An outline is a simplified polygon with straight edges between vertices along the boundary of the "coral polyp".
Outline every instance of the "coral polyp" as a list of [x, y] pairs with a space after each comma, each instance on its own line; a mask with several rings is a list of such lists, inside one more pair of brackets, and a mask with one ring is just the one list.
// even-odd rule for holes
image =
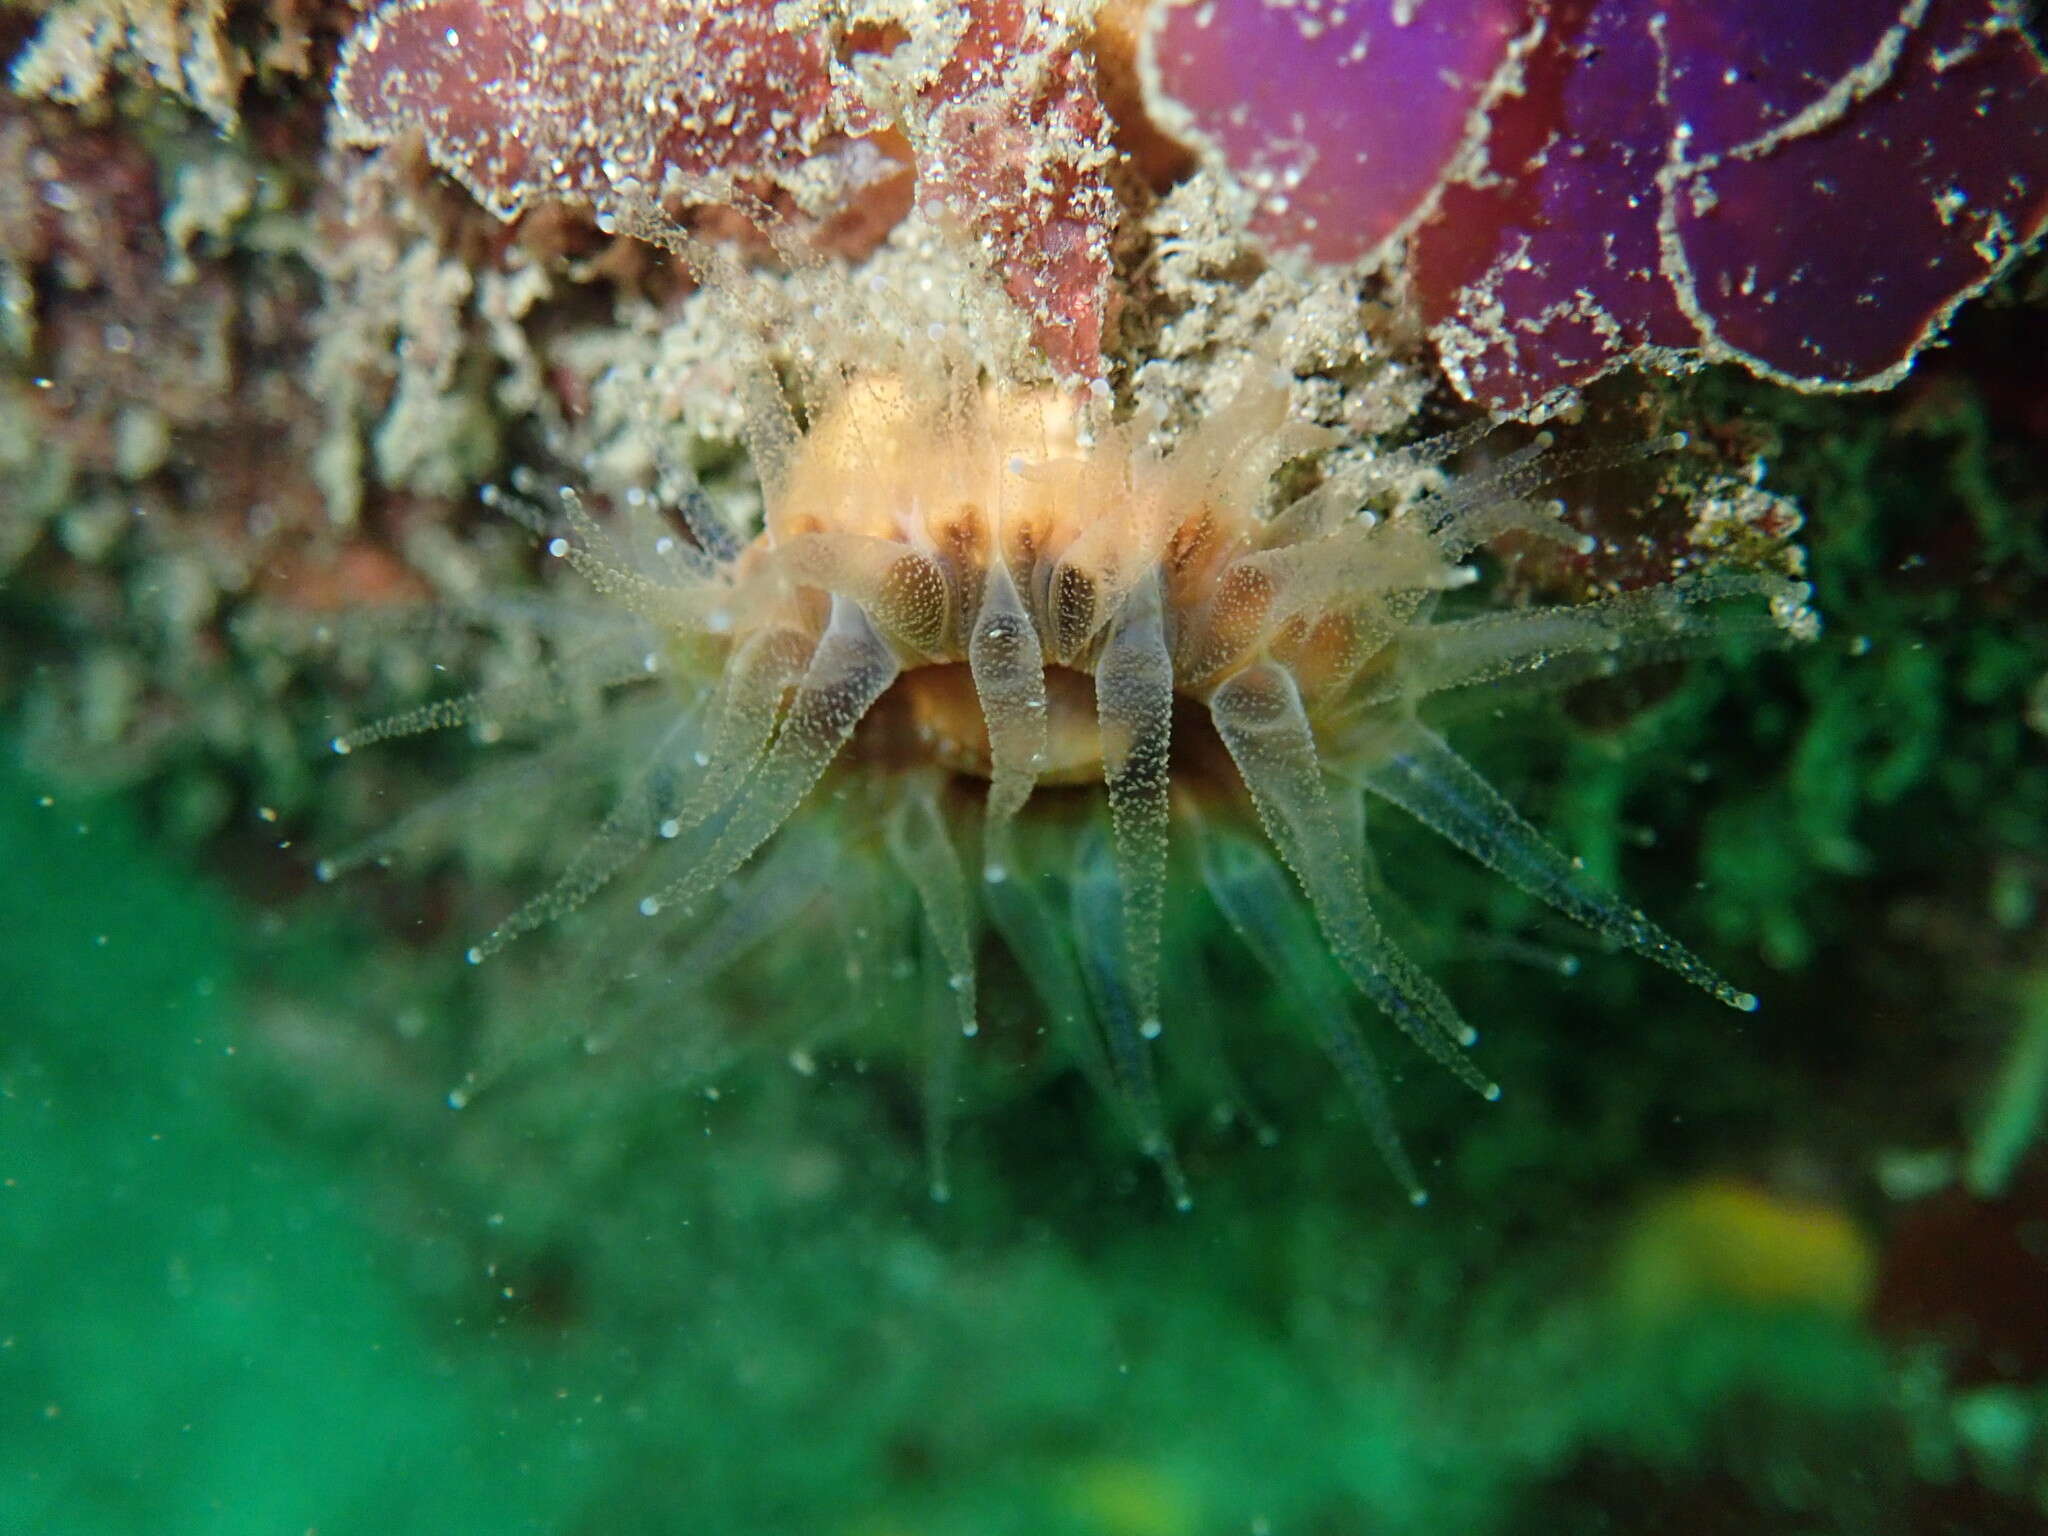
[[[1173, 435], [1155, 410], [1117, 411], [1102, 388], [1074, 393], [1013, 376], [920, 327], [851, 324], [808, 336], [748, 371], [746, 435], [761, 492], [758, 522], [731, 521], [685, 480], [594, 512], [572, 488], [520, 514], [609, 604], [609, 620], [573, 609], [575, 640], [539, 679], [419, 710], [336, 740], [343, 752], [382, 737], [617, 691], [612, 713], [573, 712], [578, 737], [612, 724], [637, 762], [613, 811], [565, 872], [470, 949], [476, 963], [604, 893], [620, 905], [565, 993], [585, 1030], [614, 1034], [636, 1006], [701, 1041], [706, 1065], [742, 1036], [806, 1049], [868, 1015], [903, 1012], [875, 998], [906, 977], [925, 1020], [936, 1187], [955, 1056], [979, 1031], [991, 945], [1185, 1199], [1154, 1082], [1150, 1042], [1174, 1034], [1162, 997], [1189, 966], [1163, 957], [1170, 883], [1197, 882], [1340, 1064], [1399, 1178], [1419, 1196], [1337, 977], [1480, 1095], [1499, 1093], [1469, 1053], [1477, 1037], [1440, 988], [1396, 946], [1375, 914], [1365, 799], [1393, 804], [1609, 942], [1645, 954], [1738, 1009], [1755, 1004], [1628, 903], [1595, 888], [1423, 721], [1430, 696], [1542, 672], [1568, 679], [1696, 647], [1734, 625], [1768, 629], [1804, 592], [1777, 575], [1709, 570], [1583, 603], [1438, 616], [1439, 600], [1475, 577], [1467, 557], [1502, 535], [1587, 545], [1537, 493], [1555, 473], [1542, 438], [1465, 477], [1441, 473], [1446, 443], [1373, 454], [1292, 417], [1286, 371], [1254, 357], [1228, 403]], [[734, 956], [775, 926], [808, 960], [786, 994], [762, 998], [763, 973], [730, 976], [744, 1002], [718, 1000]], [[659, 1000], [593, 1002], [624, 976]]]

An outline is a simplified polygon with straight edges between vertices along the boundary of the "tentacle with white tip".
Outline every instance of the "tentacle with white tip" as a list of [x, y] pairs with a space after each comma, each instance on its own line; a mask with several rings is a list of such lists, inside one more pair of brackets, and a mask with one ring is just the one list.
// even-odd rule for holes
[[[918, 968], [922, 994], [920, 1002], [924, 1016], [926, 1055], [923, 1068], [923, 1122], [929, 1195], [935, 1203], [947, 1203], [951, 1197], [949, 1146], [952, 1125], [957, 1113], [959, 1069], [965, 1038], [957, 1024], [957, 1001], [943, 965], [926, 964]], [[928, 927], [923, 935], [928, 943], [932, 938]]]
[[402, 856], [445, 851], [450, 846], [503, 827], [508, 817], [534, 817], [536, 808], [549, 804], [551, 792], [565, 782], [583, 782], [605, 770], [612, 750], [586, 736], [571, 735], [548, 743], [533, 753], [491, 761], [451, 790], [411, 808], [366, 839], [317, 861], [316, 878], [329, 883], [367, 865], [387, 863]]
[[1078, 845], [1071, 892], [1074, 931], [1079, 941], [1083, 969], [1104, 1034], [1118, 1090], [1138, 1129], [1141, 1148], [1159, 1167], [1177, 1208], [1190, 1209], [1193, 1201], [1166, 1133], [1147, 1041], [1159, 1032], [1157, 1020], [1142, 1020], [1135, 1008], [1126, 980], [1129, 947], [1124, 930], [1123, 894], [1109, 849], [1099, 830], [1091, 828]]
[[934, 946], [945, 963], [947, 988], [953, 994], [960, 1035], [971, 1037], [978, 1032], [976, 991], [975, 920], [977, 913], [954, 845], [948, 833], [935, 779], [920, 777], [902, 789], [888, 815], [884, 839], [894, 862], [918, 894], [924, 925]]
[[982, 907], [1007, 948], [1015, 956], [1047, 1014], [1068, 1042], [1085, 1077], [1108, 1103], [1119, 1104], [1113, 1076], [1090, 1003], [1082, 971], [1072, 946], [1070, 921], [1054, 908], [1053, 893], [1064, 908], [1068, 895], [1051, 873], [1029, 869], [1018, 861], [1009, 827], [988, 829], [996, 840], [985, 844]]
[[661, 625], [692, 630], [703, 627], [707, 610], [722, 589], [718, 583], [679, 573], [673, 556], [659, 555], [651, 542], [643, 549], [634, 547], [630, 529], [617, 534], [592, 518], [574, 489], [564, 486], [556, 492], [574, 537], [554, 537], [546, 546], [550, 554], [566, 560], [597, 590], [642, 617]]
[[706, 821], [743, 791], [754, 769], [771, 742], [789, 690], [802, 680], [816, 646], [805, 636], [792, 628], [780, 626], [750, 635], [735, 650], [725, 668], [721, 698], [694, 785], [673, 816], [663, 820], [656, 829], [664, 839], [673, 839]]
[[1198, 824], [1196, 840], [1204, 883], [1220, 911], [1263, 968], [1309, 1020], [1323, 1048], [1336, 1064], [1386, 1165], [1418, 1206], [1427, 1198], [1399, 1136], [1376, 1060], [1350, 1018], [1350, 1002], [1329, 966], [1318, 937], [1270, 854], [1251, 840]]
[[331, 739], [330, 748], [340, 756], [376, 743], [474, 723], [501, 724], [564, 713], [584, 697], [658, 676], [662, 664], [644, 632], [625, 640], [610, 639], [598, 645], [568, 652], [516, 682], [433, 701], [389, 716]]
[[975, 910], [962, 867], [937, 799], [939, 782], [926, 776], [905, 786], [887, 815], [884, 837], [893, 863], [916, 893], [923, 937], [940, 963], [924, 965], [924, 1010], [927, 1018], [924, 1084], [927, 1157], [932, 1198], [942, 1202], [949, 1198], [947, 1151], [962, 1040], [978, 1033]]
[[1548, 672], [1567, 682], [1611, 668], [1685, 656], [1717, 648], [1732, 638], [1752, 636], [1783, 642], [1797, 635], [1778, 614], [1796, 609], [1811, 593], [1804, 584], [1766, 573], [1734, 570], [1688, 573], [1666, 584], [1577, 604], [1530, 608], [1431, 623], [1402, 636], [1400, 662], [1383, 693], [1368, 694], [1356, 702], [1370, 706], [1398, 695], [1415, 698], [1517, 675]]
[[[622, 949], [615, 923], [587, 933], [564, 966], [544, 984], [542, 1016], [553, 1021], [545, 1028], [523, 1030], [510, 1038], [490, 1038], [464, 1080], [464, 1097], [471, 1099], [528, 1063], [581, 1037], [592, 1052], [641, 1029], [661, 1032], [664, 1052], [689, 1050], [700, 1061], [699, 1077], [737, 1057], [739, 1048], [727, 1031], [709, 1028], [678, 1033], [671, 1026], [680, 1001], [701, 1003], [702, 990], [746, 953], [817, 900], [834, 852], [829, 840], [814, 836], [786, 836], [776, 839], [761, 857], [730, 882], [729, 899], [714, 918], [677, 951], [673, 933], [642, 924], [643, 941]], [[608, 991], [621, 976], [659, 974], [674, 982], [650, 993], [620, 997]]]
[[1310, 725], [1292, 676], [1268, 660], [1257, 663], [1220, 685], [1210, 700], [1211, 716], [1236, 765], [1267, 834], [1304, 889], [1335, 957], [1351, 981], [1426, 1050], [1484, 1098], [1498, 1098], [1500, 1089], [1475, 1069], [1460, 1049], [1477, 1039], [1438, 987], [1389, 941], [1369, 906], [1358, 867], [1345, 851], [1342, 826], [1334, 810]]
[[1734, 988], [1705, 963], [1629, 903], [1588, 883], [1563, 854], [1436, 734], [1412, 719], [1390, 733], [1382, 742], [1379, 757], [1361, 773], [1367, 789], [1399, 806], [1491, 869], [1605, 939], [1654, 960], [1734, 1008], [1753, 1012], [1758, 999]]
[[783, 929], [822, 895], [832, 881], [837, 845], [831, 838], [816, 835], [796, 836], [800, 823], [772, 841], [759, 858], [744, 870], [730, 901], [705, 928], [694, 934], [672, 963], [673, 971], [698, 987], [727, 970], [748, 950], [771, 934]]
[[1168, 776], [1174, 675], [1166, 638], [1157, 573], [1138, 583], [1113, 622], [1095, 669], [1095, 692], [1116, 871], [1123, 904], [1127, 983], [1141, 1029], [1157, 1029], [1161, 931], [1168, 848]]
[[[1044, 660], [1039, 636], [1006, 565], [999, 560], [988, 571], [968, 647], [970, 669], [989, 738], [992, 765], [986, 812], [991, 829], [1001, 829], [1020, 811], [1030, 795], [1046, 756], [1048, 732]], [[989, 838], [991, 848], [1001, 842], [1000, 830]]]
[[654, 842], [667, 807], [671, 769], [683, 751], [683, 742], [694, 737], [697, 721], [687, 716], [666, 732], [629, 789], [575, 856], [569, 867], [552, 885], [523, 904], [466, 953], [469, 962], [476, 965], [525, 934], [581, 907]]
[[773, 738], [753, 772], [721, 808], [685, 837], [688, 871], [640, 903], [646, 914], [702, 896], [749, 856], [790, 817], [837, 756], [865, 714], [899, 674], [895, 654], [856, 604], [834, 597], [830, 618]]

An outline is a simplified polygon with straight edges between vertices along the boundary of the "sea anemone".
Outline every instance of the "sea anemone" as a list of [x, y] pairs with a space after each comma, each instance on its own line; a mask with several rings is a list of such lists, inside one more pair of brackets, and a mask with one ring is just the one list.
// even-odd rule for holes
[[[673, 464], [658, 494], [634, 492], [601, 509], [567, 486], [488, 490], [600, 596], [547, 604], [553, 658], [509, 687], [433, 703], [334, 739], [337, 753], [423, 729], [558, 714], [574, 756], [620, 785], [616, 803], [567, 870], [468, 950], [475, 964], [594, 901], [593, 936], [540, 1009], [579, 1038], [614, 1042], [638, 1029], [667, 1042], [668, 1070], [706, 1074], [746, 1047], [804, 1051], [854, 1031], [900, 1039], [905, 1014], [920, 1018], [934, 1192], [946, 1191], [944, 1137], [963, 1043], [980, 1033], [993, 966], [1106, 1097], [1185, 1203], [1151, 1062], [1189, 1014], [1174, 999], [1201, 965], [1167, 917], [1174, 882], [1197, 885], [1339, 1068], [1391, 1170], [1420, 1199], [1346, 984], [1485, 1099], [1500, 1092], [1469, 1054], [1478, 1036], [1376, 917], [1364, 805], [1386, 800], [1607, 941], [1650, 957], [1739, 1010], [1756, 1006], [1634, 907], [1594, 887], [1423, 721], [1425, 699], [1535, 674], [1568, 681], [1802, 614], [1804, 588], [1779, 576], [1711, 568], [1583, 603], [1438, 615], [1440, 600], [1476, 577], [1468, 558], [1501, 535], [1588, 545], [1537, 493], [1564, 468], [1544, 437], [1460, 476], [1441, 469], [1485, 431], [1376, 454], [1291, 416], [1289, 371], [1255, 356], [1226, 406], [1169, 433], [1158, 413], [1010, 372], [958, 332], [904, 323], [866, 283], [842, 283], [832, 324], [749, 308], [747, 279], [729, 273], [705, 294], [746, 346], [745, 439], [760, 489], [757, 520], [727, 517]], [[463, 1103], [503, 1067], [488, 1061], [453, 1097]], [[740, 962], [771, 932], [781, 957]]]

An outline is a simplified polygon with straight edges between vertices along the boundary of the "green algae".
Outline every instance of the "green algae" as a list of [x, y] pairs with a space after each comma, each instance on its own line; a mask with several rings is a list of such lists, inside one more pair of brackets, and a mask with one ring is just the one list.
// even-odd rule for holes
[[[25, 1001], [7, 1038], [0, 1153], [10, 1217], [0, 1279], [7, 1305], [0, 1525], [36, 1531], [837, 1531], [1147, 1536], [1254, 1529], [1490, 1530], [1575, 1447], [1613, 1442], [1680, 1459], [1733, 1391], [1789, 1392], [1863, 1412], [1874, 1388], [1866, 1347], [1841, 1323], [1734, 1319], [1693, 1337], [1682, 1359], [1654, 1341], [1628, 1344], [1599, 1287], [1570, 1278], [1584, 1240], [1544, 1242], [1504, 1263], [1515, 1236], [1455, 1195], [1425, 1215], [1392, 1199], [1351, 1121], [1292, 1123], [1273, 1149], [1221, 1131], [1190, 1148], [1200, 1205], [1181, 1218], [1103, 1147], [1079, 1187], [1071, 1154], [1094, 1110], [1039, 1098], [964, 1129], [954, 1208], [924, 1199], [919, 1145], [860, 1073], [741, 1072], [729, 1089], [543, 1135], [507, 1111], [348, 1102], [349, 1058], [329, 1060], [319, 1109], [280, 1038], [278, 986], [299, 997], [358, 975], [374, 936], [350, 924], [313, 924], [282, 951], [232, 898], [157, 853], [119, 805], [53, 801], [11, 772], [0, 795], [7, 996]], [[439, 1000], [406, 1035], [436, 1055]], [[1560, 1189], [1534, 1200], [1542, 1219], [1570, 1204]], [[1481, 1142], [1520, 1128], [1467, 1124]]]
[[452, 1383], [377, 1257], [374, 1242], [333, 1170], [266, 1137], [243, 1110], [235, 1021], [244, 974], [232, 906], [194, 874], [152, 851], [120, 804], [46, 794], [11, 767], [1, 770], [0, 986], [8, 1025], [0, 1037], [0, 1421], [0, 1529], [65, 1536], [139, 1531], [229, 1533], [311, 1529], [546, 1529], [534, 1510], [562, 1493], [526, 1485], [485, 1429], [475, 1382]]

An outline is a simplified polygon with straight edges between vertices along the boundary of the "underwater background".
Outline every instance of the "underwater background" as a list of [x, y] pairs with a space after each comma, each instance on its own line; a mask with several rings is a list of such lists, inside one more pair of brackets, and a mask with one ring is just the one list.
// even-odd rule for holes
[[[1700, 1536], [2028, 1536], [2048, 1528], [2048, 271], [2022, 260], [1887, 394], [1807, 396], [1718, 367], [1657, 385], [1667, 417], [1739, 425], [1799, 510], [1822, 637], [1801, 647], [1749, 647], [1459, 717], [1457, 743], [1533, 821], [1763, 1001], [1737, 1015], [1652, 967], [1580, 943], [1567, 976], [1536, 905], [1420, 835], [1386, 842], [1425, 960], [1482, 1028], [1498, 1105], [1404, 1059], [1391, 1093], [1431, 1201], [1411, 1209], [1285, 999], [1247, 975], [1228, 997], [1231, 1115], [1196, 1083], [1170, 1109], [1195, 1206], [1181, 1213], [1077, 1077], [999, 1061], [975, 1073], [953, 1135], [951, 1202], [930, 1200], [916, 1081], [893, 1066], [828, 1056], [746, 1061], [688, 1090], [560, 1066], [535, 1090], [452, 1110], [488, 982], [454, 963], [477, 902], [449, 868], [323, 887], [312, 866], [361, 815], [322, 757], [344, 684], [266, 667], [256, 640], [209, 648], [176, 625], [185, 553], [127, 542], [128, 490], [110, 500], [24, 399], [50, 386], [35, 342], [12, 351], [0, 428], [0, 922], [0, 1532], [87, 1536], [313, 1532], [842, 1533], [846, 1536], [1535, 1536], [1539, 1533]], [[173, 164], [195, 131], [167, 105], [132, 98], [115, 128]], [[209, 255], [222, 271], [283, 261], [250, 214]], [[149, 516], [244, 517], [203, 499], [197, 478], [157, 487]], [[219, 702], [219, 718], [152, 722], [154, 695]], [[1169, 927], [1221, 923], [1177, 888]], [[402, 759], [426, 781], [458, 746]]]

